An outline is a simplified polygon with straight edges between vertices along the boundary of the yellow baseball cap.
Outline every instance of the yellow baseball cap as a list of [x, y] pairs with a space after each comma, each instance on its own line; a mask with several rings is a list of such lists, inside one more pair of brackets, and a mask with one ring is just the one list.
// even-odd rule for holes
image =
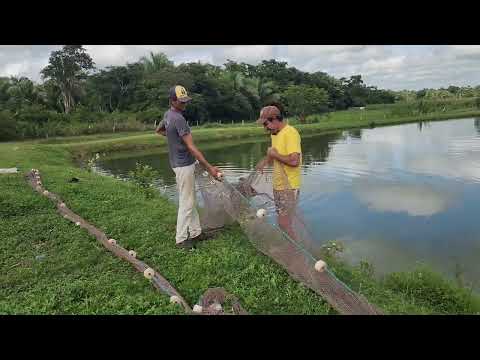
[[173, 87], [169, 90], [169, 95], [172, 100], [177, 100], [184, 103], [188, 102], [192, 100], [192, 98], [188, 96], [186, 89], [183, 86], [177, 85]]

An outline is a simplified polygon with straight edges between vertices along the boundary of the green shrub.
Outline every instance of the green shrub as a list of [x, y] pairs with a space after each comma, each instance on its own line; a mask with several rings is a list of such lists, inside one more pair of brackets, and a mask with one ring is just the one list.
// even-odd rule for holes
[[150, 166], [137, 162], [134, 170], [129, 172], [129, 175], [134, 183], [135, 183], [141, 188], [144, 193], [146, 198], [152, 198], [155, 192], [154, 185], [154, 181], [160, 177], [160, 174]]
[[138, 112], [136, 116], [137, 116], [137, 120], [143, 123], [154, 124], [156, 120], [157, 122], [157, 123], [162, 119], [166, 109], [164, 109], [156, 107], [151, 107], [143, 111]]
[[0, 141], [10, 141], [16, 139], [17, 139], [18, 135], [17, 133], [15, 120], [13, 118], [12, 114], [8, 111], [0, 111]]

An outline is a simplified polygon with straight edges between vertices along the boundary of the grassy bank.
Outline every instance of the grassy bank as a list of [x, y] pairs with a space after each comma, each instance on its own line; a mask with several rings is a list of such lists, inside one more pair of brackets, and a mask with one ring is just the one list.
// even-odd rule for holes
[[[234, 226], [221, 233], [217, 239], [199, 245], [198, 249], [187, 253], [174, 247], [176, 207], [158, 194], [148, 200], [134, 184], [92, 174], [77, 168], [71, 155], [139, 148], [164, 148], [163, 138], [150, 134], [134, 134], [129, 136], [87, 137], [47, 141], [0, 143], [0, 167], [19, 166], [21, 174], [0, 175], [0, 313], [60, 314], [171, 314], [182, 313], [181, 309], [168, 303], [168, 297], [159, 294], [151, 284], [125, 262], [114, 257], [83, 230], [60, 217], [52, 203], [29, 188], [23, 178], [23, 173], [34, 167], [41, 171], [44, 186], [62, 197], [71, 209], [115, 239], [126, 248], [136, 250], [140, 258], [162, 273], [192, 305], [208, 287], [222, 286], [238, 297], [247, 311], [253, 314], [330, 314], [335, 313], [318, 295], [292, 280], [282, 268], [256, 251], [238, 227]], [[404, 314], [480, 313], [480, 302], [466, 289], [462, 289], [426, 269], [418, 269], [409, 273], [394, 274], [376, 281], [369, 266], [350, 267], [330, 258], [329, 264], [338, 277], [387, 313]], [[194, 137], [200, 143], [265, 136], [260, 128], [246, 127], [222, 129], [196, 129]], [[299, 126], [302, 133], [330, 131], [348, 124], [319, 124]], [[67, 181], [73, 176], [81, 179], [77, 184]], [[351, 122], [351, 127], [363, 126], [358, 122]]]
[[[367, 111], [342, 111], [320, 116], [313, 116], [308, 119], [311, 123], [307, 124], [297, 124], [295, 119], [289, 120], [303, 136], [311, 134], [318, 134], [340, 130], [376, 127], [424, 121], [437, 121], [449, 119], [475, 117], [480, 115], [480, 110], [470, 109], [459, 109], [446, 112], [439, 112], [419, 115], [415, 115], [385, 116], [384, 110], [374, 110]], [[51, 145], [56, 144], [71, 152], [75, 157], [83, 157], [95, 152], [106, 152], [129, 151], [152, 149], [164, 149], [166, 144], [165, 139], [156, 135], [152, 131], [123, 134], [101, 134], [97, 135], [63, 138], [52, 138], [48, 140], [36, 140], [37, 144]], [[265, 137], [265, 133], [263, 129], [251, 122], [244, 125], [224, 125], [213, 128], [193, 127], [194, 139], [197, 144], [252, 140]]]

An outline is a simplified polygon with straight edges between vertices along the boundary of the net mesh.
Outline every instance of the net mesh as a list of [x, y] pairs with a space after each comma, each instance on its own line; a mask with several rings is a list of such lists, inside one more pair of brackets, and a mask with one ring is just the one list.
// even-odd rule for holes
[[[217, 228], [235, 221], [239, 223], [241, 227], [255, 248], [282, 266], [289, 274], [294, 279], [301, 282], [323, 297], [331, 306], [341, 314], [382, 314], [379, 310], [337, 278], [328, 268], [322, 267], [319, 271], [314, 268], [318, 261], [312, 254], [313, 250], [313, 239], [298, 206], [298, 190], [291, 189], [286, 173], [282, 170], [282, 166], [275, 167], [281, 171], [253, 171], [248, 177], [242, 178], [235, 185], [225, 180], [219, 181], [211, 177], [201, 164], [196, 163], [196, 182], [203, 207], [201, 214], [202, 226], [208, 228]], [[282, 179], [281, 190], [273, 190], [273, 176]]]

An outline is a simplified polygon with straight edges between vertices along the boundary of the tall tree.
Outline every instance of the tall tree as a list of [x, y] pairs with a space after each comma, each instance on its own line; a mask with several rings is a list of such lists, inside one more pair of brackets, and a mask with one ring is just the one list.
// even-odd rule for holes
[[167, 55], [163, 53], [155, 53], [151, 52], [149, 57], [142, 56], [140, 60], [144, 67], [145, 72], [148, 74], [154, 73], [164, 69], [170, 69], [174, 67], [174, 65], [172, 61], [168, 59]]
[[243, 89], [248, 92], [249, 95], [253, 97], [256, 101], [255, 107], [259, 110], [259, 107], [263, 105], [268, 102], [277, 101], [280, 99], [280, 95], [275, 91], [275, 83], [272, 81], [268, 81], [258, 78], [244, 78], [244, 84]]
[[81, 81], [87, 77], [89, 71], [94, 69], [94, 64], [91, 57], [86, 52], [82, 45], [65, 45], [62, 49], [51, 53], [48, 64], [41, 72], [43, 79], [51, 79], [60, 90], [62, 95], [64, 108], [65, 113], [70, 113], [75, 105], [75, 94], [79, 92]]
[[7, 77], [0, 77], [0, 104], [2, 104], [6, 102], [9, 99], [8, 90], [11, 85], [10, 79]]
[[9, 107], [15, 109], [19, 109], [26, 105], [32, 105], [41, 102], [39, 94], [38, 89], [31, 80], [25, 77], [15, 78], [17, 77], [12, 77], [10, 80], [9, 86], [6, 92], [9, 97], [8, 101]]
[[283, 96], [287, 104], [288, 112], [292, 115], [298, 115], [301, 123], [305, 122], [306, 115], [323, 112], [328, 109], [328, 93], [323, 89], [311, 86], [303, 85], [290, 85], [283, 94]]
[[249, 72], [254, 68], [243, 62], [239, 64], [238, 63], [229, 59], [227, 59], [227, 63], [224, 64], [226, 72], [231, 73], [239, 73], [244, 76], [250, 76], [254, 75]]

